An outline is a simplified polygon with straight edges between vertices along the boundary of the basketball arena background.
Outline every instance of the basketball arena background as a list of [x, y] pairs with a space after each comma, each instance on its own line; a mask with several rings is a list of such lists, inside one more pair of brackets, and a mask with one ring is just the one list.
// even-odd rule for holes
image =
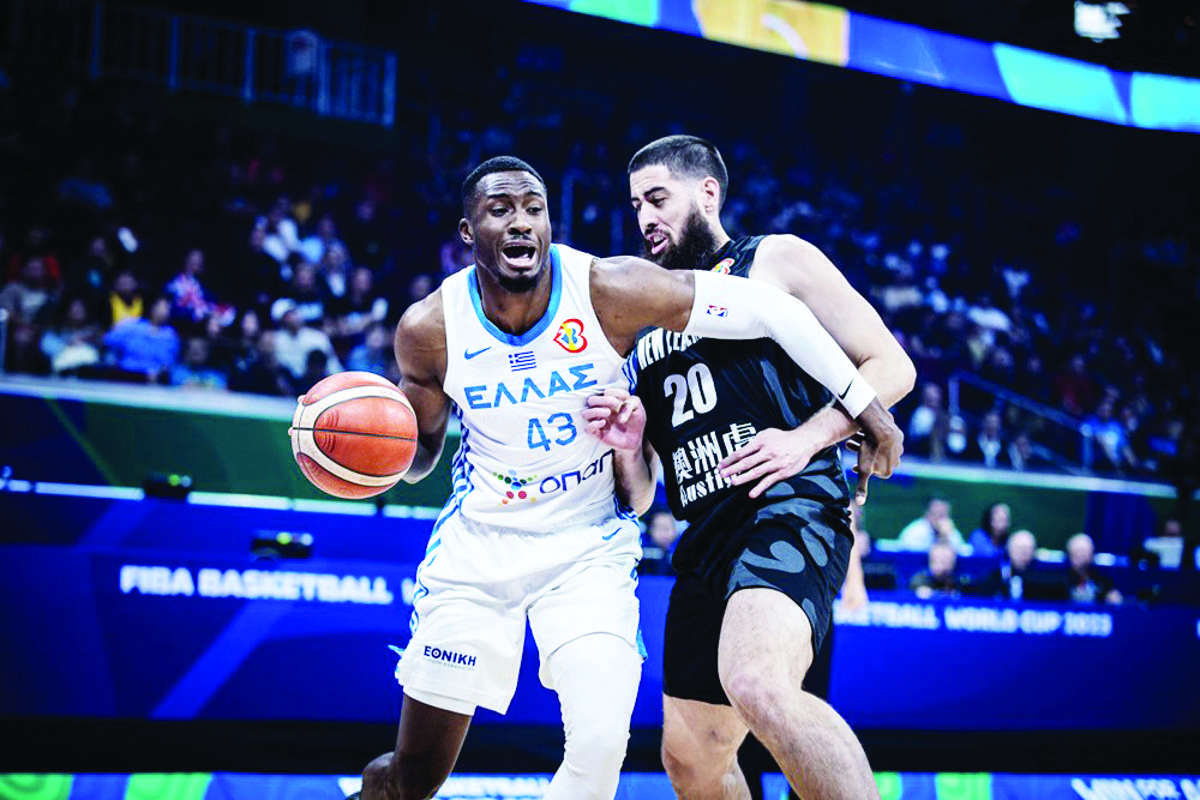
[[[465, 262], [456, 238], [459, 181], [474, 162], [503, 152], [525, 157], [547, 178], [556, 239], [606, 256], [639, 249], [623, 168], [639, 145], [671, 131], [711, 137], [731, 162], [731, 196], [724, 213], [731, 233], [794, 232], [819, 244], [882, 312], [918, 362], [918, 389], [895, 411], [912, 445], [898, 476], [874, 483], [865, 523], [873, 536], [866, 609], [838, 613], [830, 700], [862, 737], [884, 798], [1200, 798], [1200, 596], [1195, 559], [1200, 248], [1200, 47], [1197, 3], [948, 2], [819, 4], [786, 0], [465, 2], [128, 2], [0, 0], [0, 300], [4, 372], [0, 377], [0, 721], [0, 798], [334, 799], [356, 790], [361, 765], [392, 746], [400, 699], [389, 644], [404, 645], [416, 564], [447, 487], [454, 430], [435, 476], [368, 502], [331, 501], [308, 485], [293, 462], [286, 433], [296, 394], [332, 360], [256, 382], [254, 345], [238, 339], [248, 309], [271, 331], [291, 299], [332, 332], [337, 363], [393, 374], [359, 317], [387, 330], [408, 303]], [[969, 590], [922, 599], [906, 587], [927, 557], [897, 550], [894, 539], [934, 495], [949, 499], [965, 536], [992, 502], [1009, 504], [1015, 527], [1034, 531], [1043, 574], [1063, 572], [1066, 539], [1084, 531], [1096, 542], [1096, 567], [1121, 590], [1120, 604], [1002, 599]], [[540, 798], [560, 756], [558, 703], [538, 683], [530, 646], [509, 715], [480, 712], [443, 798]], [[620, 798], [672, 797], [659, 760], [662, 621], [671, 578], [648, 570], [639, 583], [647, 659]], [[370, 269], [374, 293], [350, 311], [287, 283], [309, 257], [270, 252], [282, 218], [295, 220], [297, 254], [328, 215], [350, 266]], [[180, 351], [149, 376], [125, 363], [109, 329], [114, 282], [128, 271], [146, 302], [166, 291]], [[760, 753], [745, 752], [757, 797], [787, 798], [788, 785]], [[63, 306], [82, 298], [93, 331], [72, 339], [62, 312], [30, 313], [25, 299]], [[994, 413], [1003, 420], [1003, 457], [974, 457], [971, 444]], [[1114, 458], [1102, 458], [1105, 397], [1124, 426]], [[998, 562], [964, 552], [958, 570], [979, 584]], [[205, 271], [176, 283], [190, 250], [204, 253]], [[43, 262], [38, 284], [22, 272], [30, 258]], [[343, 273], [321, 253], [318, 276]]]

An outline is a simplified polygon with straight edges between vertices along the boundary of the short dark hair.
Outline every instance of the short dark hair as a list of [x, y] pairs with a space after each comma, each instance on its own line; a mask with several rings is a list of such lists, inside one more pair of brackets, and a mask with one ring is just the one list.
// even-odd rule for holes
[[719, 182], [720, 192], [719, 205], [723, 206], [728, 188], [728, 171], [719, 150], [710, 142], [697, 136], [678, 134], [660, 138], [642, 147], [630, 160], [627, 171], [629, 175], [644, 167], [662, 164], [676, 175], [694, 178], [714, 177]]
[[478, 183], [485, 176], [496, 172], [519, 171], [529, 173], [542, 185], [544, 193], [546, 186], [545, 181], [533, 167], [523, 160], [512, 156], [497, 156], [484, 161], [472, 170], [463, 182], [462, 189], [463, 212], [466, 217], [470, 217], [470, 207], [473, 203]]

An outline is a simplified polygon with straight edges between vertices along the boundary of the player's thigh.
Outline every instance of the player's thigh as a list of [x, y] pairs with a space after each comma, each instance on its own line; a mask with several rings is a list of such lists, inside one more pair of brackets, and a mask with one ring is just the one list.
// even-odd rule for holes
[[800, 606], [790, 597], [775, 589], [755, 587], [736, 591], [728, 600], [718, 648], [718, 669], [721, 681], [727, 693], [734, 693], [731, 685], [739, 680], [775, 680], [799, 687], [813, 658], [811, 622]]
[[531, 629], [539, 651], [540, 663], [539, 676], [545, 687], [554, 689], [554, 678], [548, 662], [554, 653], [567, 644], [583, 637], [598, 634], [609, 634], [617, 644], [634, 652], [639, 657], [632, 662], [638, 671], [643, 655], [639, 630], [639, 602], [635, 593], [636, 583], [635, 576], [636, 562], [631, 556], [596, 560], [574, 566], [565, 573], [562, 579], [537, 596], [530, 605], [527, 613]]
[[727, 691], [729, 679], [735, 675], [754, 678], [757, 674], [798, 685], [819, 650], [832, 622], [833, 603], [844, 579], [852, 541], [844, 511], [824, 504], [793, 502], [789, 512], [758, 521], [731, 567], [727, 588], [728, 599], [721, 629], [718, 659], [720, 678]]
[[668, 769], [710, 770], [716, 773], [723, 773], [736, 757], [737, 752], [749, 729], [732, 706], [667, 696], [663, 697], [664, 720], [663, 725], [663, 758]]

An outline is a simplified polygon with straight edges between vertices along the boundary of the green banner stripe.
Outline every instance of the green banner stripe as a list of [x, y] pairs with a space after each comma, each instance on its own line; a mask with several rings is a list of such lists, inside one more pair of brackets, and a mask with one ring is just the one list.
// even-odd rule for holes
[[65, 774], [0, 774], [0, 800], [69, 800], [74, 778], [74, 776]]
[[124, 800], [204, 800], [208, 787], [212, 780], [212, 774], [205, 773], [156, 774], [131, 774]]
[[940, 800], [991, 800], [992, 796], [991, 775], [987, 773], [940, 773], [935, 776], [936, 797]]

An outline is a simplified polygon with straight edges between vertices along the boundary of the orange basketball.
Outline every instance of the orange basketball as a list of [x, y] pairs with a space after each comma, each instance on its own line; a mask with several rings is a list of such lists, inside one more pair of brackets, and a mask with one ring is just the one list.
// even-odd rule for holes
[[415, 414], [406, 396], [395, 384], [375, 374], [359, 371], [350, 371], [329, 376], [315, 384], [299, 401], [289, 431], [294, 456], [303, 473], [311, 483], [329, 494], [345, 499], [361, 499], [380, 494], [395, 486], [411, 466], [417, 447], [417, 426]]

